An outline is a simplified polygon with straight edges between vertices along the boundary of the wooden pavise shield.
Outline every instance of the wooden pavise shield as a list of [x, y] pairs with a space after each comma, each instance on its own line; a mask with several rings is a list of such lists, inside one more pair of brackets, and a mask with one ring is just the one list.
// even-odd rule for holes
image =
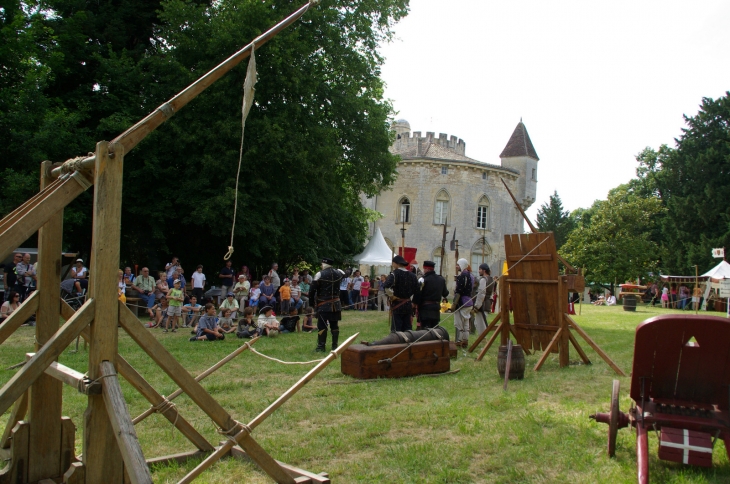
[[[98, 483], [151, 483], [150, 471], [133, 426], [151, 413], [160, 412], [194, 445], [194, 451], [153, 460], [159, 462], [205, 456], [204, 461], [181, 480], [187, 484], [221, 457], [236, 456], [254, 460], [276, 483], [330, 482], [326, 474], [314, 474], [274, 460], [252, 437], [253, 430], [347, 348], [358, 335], [353, 335], [249, 423], [238, 422], [198, 382], [253, 345], [255, 340], [248, 342], [195, 379], [140, 323], [134, 314], [117, 299], [116, 283], [120, 249], [120, 226], [124, 158], [139, 142], [217, 80], [277, 34], [300, 18], [316, 1], [312, 0], [197, 80], [112, 141], [98, 142], [94, 155], [75, 158], [57, 166], [47, 161], [41, 165], [41, 191], [0, 221], [0, 260], [38, 231], [38, 289], [0, 327], [0, 345], [31, 315], [36, 313], [35, 348], [19, 371], [0, 389], [0, 415], [11, 409], [10, 418], [0, 440], [0, 454], [8, 464], [0, 473], [0, 484], [33, 482]], [[94, 184], [92, 251], [88, 300], [76, 312], [59, 297], [63, 208]], [[118, 352], [118, 326], [128, 334], [181, 389], [166, 398], [156, 391]], [[172, 400], [183, 392], [209, 416], [226, 440], [218, 446], [211, 444], [181, 415]], [[63, 383], [71, 386], [88, 397], [88, 406], [84, 416], [83, 455], [77, 458], [75, 451], [75, 427], [69, 418], [62, 416]], [[58, 356], [80, 335], [89, 342], [88, 376], [57, 363]], [[121, 391], [119, 374], [150, 402], [151, 409], [132, 421]], [[59, 328], [60, 318], [66, 322]]]

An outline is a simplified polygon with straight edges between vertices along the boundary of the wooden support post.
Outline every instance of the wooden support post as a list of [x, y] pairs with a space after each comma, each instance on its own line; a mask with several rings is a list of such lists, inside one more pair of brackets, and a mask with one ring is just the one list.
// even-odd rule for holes
[[24, 418], [27, 410], [28, 402], [28, 394], [26, 391], [14, 404], [7, 424], [0, 440], [0, 449], [5, 449], [10, 448], [11, 440], [11, 433], [16, 424]]
[[498, 337], [502, 334], [502, 328], [505, 324], [503, 320], [496, 329], [494, 334], [490, 338], [484, 348], [482, 349], [477, 358], [476, 361], [481, 361], [486, 353], [489, 349], [496, 339]]
[[[156, 391], [125, 359], [121, 355], [117, 355], [117, 367], [120, 375], [121, 375], [154, 406], [158, 406], [165, 401], [165, 398]], [[187, 420], [180, 415], [177, 408], [169, 405], [160, 412], [172, 424], [201, 451], [214, 451], [214, 446], [207, 441]]]
[[579, 354], [584, 364], [589, 365], [591, 364], [591, 362], [586, 354], [575, 338], [569, 330], [568, 332], [570, 341], [573, 345], [576, 350]]
[[91, 321], [95, 307], [94, 300], [89, 300], [60, 328], [48, 341], [0, 390], [0, 414], [4, 413], [36, 380], [45, 370], [81, 332]]
[[[29, 389], [30, 457], [28, 479], [33, 481], [60, 476], [65, 469], [60, 469], [61, 451], [62, 383], [51, 376], [42, 373]], [[50, 339], [59, 328], [60, 314], [60, 284], [61, 280], [63, 225], [63, 206], [57, 212], [49, 217], [38, 233], [39, 240], [37, 274], [38, 310], [36, 314], [35, 341], [36, 351]], [[53, 164], [49, 161], [44, 161], [41, 166], [41, 191], [53, 182], [49, 175]]]
[[100, 375], [103, 391], [103, 397], [120, 451], [123, 457], [126, 471], [132, 484], [152, 483], [152, 479], [126, 405], [113, 363], [105, 361], [100, 364]]
[[[559, 353], [559, 364], [561, 368], [569, 366], [570, 362], [569, 351], [569, 328], [567, 323], [564, 318], [560, 318], [560, 325], [562, 329], [561, 337], [558, 343]], [[563, 313], [565, 307], [568, 302], [567, 280], [567, 276], [559, 276], [558, 292], [560, 313]]]
[[534, 367], [533, 371], [538, 371], [544, 363], [552, 351], [554, 347], [558, 342], [562, 333], [564, 332], [562, 326], [555, 334], [540, 358], [538, 362]]
[[506, 345], [509, 338], [509, 332], [510, 318], [509, 314], [510, 298], [510, 288], [505, 275], [499, 278], [500, 290], [500, 298], [502, 298], [501, 309], [501, 336], [500, 343], [502, 346]]
[[75, 451], [75, 435], [76, 429], [72, 420], [68, 417], [61, 417], [61, 427], [62, 431], [61, 438], [61, 463], [60, 468], [62, 473], [69, 469], [72, 464], [78, 461]]
[[583, 338], [616, 373], [622, 376], [627, 376], [619, 366], [614, 363], [608, 355], [593, 341], [583, 329], [579, 327], [577, 323], [569, 315], [564, 313], [564, 316], [567, 320], [570, 326], [577, 331], [582, 338]]
[[54, 362], [45, 370], [45, 374], [52, 377], [60, 382], [68, 385], [79, 391], [84, 390], [84, 393], [91, 394], [101, 394], [102, 387], [100, 383], [89, 384], [88, 378], [83, 374], [61, 364]]
[[[195, 377], [195, 381], [199, 382], [226, 364], [241, 353], [249, 348], [249, 345], [252, 345], [261, 338], [258, 336], [248, 341], [247, 343], [238, 348], [214, 365]], [[132, 420], [135, 425], [142, 421], [155, 412], [154, 408], [150, 408]], [[180, 396], [183, 392], [180, 388], [168, 396], [167, 399], [171, 401]], [[127, 379], [126, 375], [120, 369], [120, 373]], [[152, 405], [156, 405], [160, 402], [156, 403], [151, 401]]]
[[0, 345], [11, 335], [31, 316], [37, 312], [39, 301], [39, 291], [35, 291], [0, 325]]
[[[97, 142], [96, 153], [93, 229], [92, 234], [92, 251], [89, 286], [89, 293], [96, 301], [94, 320], [90, 327], [89, 378], [94, 380], [100, 377], [100, 366], [103, 361], [114, 362], [118, 351], [117, 332], [119, 307], [116, 281], [119, 267], [123, 166], [124, 150], [121, 145], [110, 145], [107, 141]], [[102, 482], [114, 484], [123, 482], [123, 461], [102, 395], [89, 395], [87, 409], [84, 416], [83, 460], [87, 482]], [[113, 147], [113, 158], [109, 153]]]
[[469, 353], [473, 352], [479, 344], [486, 336], [490, 331], [492, 331], [501, 318], [501, 314], [497, 314], [497, 315], [484, 331], [479, 335], [475, 341], [468, 350]]
[[[11, 446], [12, 452], [6, 475], [9, 475], [9, 479], [5, 481], [7, 484], [24, 483], [28, 482], [27, 476], [28, 474], [30, 423], [22, 421], [15, 425], [11, 433], [12, 438], [12, 442]], [[0, 480], [2, 480], [3, 475], [0, 473]]]

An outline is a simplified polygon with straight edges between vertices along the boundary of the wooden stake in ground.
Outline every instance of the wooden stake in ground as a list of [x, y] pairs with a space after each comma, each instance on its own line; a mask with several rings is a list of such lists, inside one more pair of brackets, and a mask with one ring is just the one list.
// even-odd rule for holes
[[513, 347], [511, 339], [508, 342], [507, 350], [507, 354], [505, 368], [505, 375], [504, 380], [503, 391], [506, 391], [507, 389], [509, 378], [511, 364], [512, 348]]

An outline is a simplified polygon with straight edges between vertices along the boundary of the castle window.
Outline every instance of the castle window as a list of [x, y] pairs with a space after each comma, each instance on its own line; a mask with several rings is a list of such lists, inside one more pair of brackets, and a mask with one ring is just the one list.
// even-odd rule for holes
[[411, 203], [407, 197], [403, 197], [399, 202], [399, 214], [398, 223], [407, 222], [405, 223], [410, 223], [410, 213]]
[[535, 180], [536, 182], [536, 168], [533, 168], [532, 171], [532, 180]]
[[488, 230], [489, 228], [489, 211], [490, 207], [488, 198], [484, 195], [479, 201], [477, 212], [477, 223], [476, 225], [477, 229]]
[[448, 173], [448, 167], [446, 166], [442, 166], [441, 169], [441, 174], [443, 175], [447, 175]]
[[437, 194], [434, 209], [434, 224], [441, 225], [446, 223], [449, 215], [449, 210], [450, 198], [448, 194], [445, 190], [442, 190]]
[[440, 247], [439, 247], [435, 249], [434, 250], [432, 254], [431, 259], [435, 264], [434, 270], [437, 274], [441, 274], [442, 249], [441, 247]]
[[487, 179], [487, 174], [488, 173], [484, 172], [482, 174], [482, 179], [485, 180]]
[[484, 263], [491, 264], [492, 254], [492, 250], [488, 243], [485, 243], [484, 239], [480, 238], [473, 246], [471, 250], [471, 259], [470, 263], [473, 270], [476, 273], [480, 264]]

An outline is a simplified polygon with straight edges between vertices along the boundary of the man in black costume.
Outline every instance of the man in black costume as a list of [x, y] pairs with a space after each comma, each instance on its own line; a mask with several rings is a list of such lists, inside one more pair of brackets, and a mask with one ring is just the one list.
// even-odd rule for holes
[[331, 267], [334, 261], [329, 258], [322, 258], [322, 270], [315, 275], [310, 288], [309, 301], [316, 309], [317, 313], [318, 343], [315, 351], [324, 352], [327, 340], [328, 326], [332, 333], [332, 351], [338, 347], [339, 325], [341, 318], [340, 283], [344, 275], [343, 271]]
[[416, 275], [407, 269], [408, 262], [401, 256], [397, 254], [393, 259], [393, 270], [386, 280], [384, 287], [389, 294], [391, 302], [390, 306], [392, 319], [391, 328], [391, 332], [396, 331], [407, 331], [412, 329], [411, 319], [412, 309], [411, 298], [418, 289], [418, 281]]
[[440, 303], [442, 299], [447, 297], [449, 293], [446, 287], [446, 283], [443, 277], [439, 275], [434, 271], [435, 263], [431, 261], [425, 261], [423, 264], [424, 273], [421, 288], [416, 293], [413, 299], [414, 304], [418, 307], [419, 320], [423, 329], [428, 329], [436, 326], [440, 321]]

